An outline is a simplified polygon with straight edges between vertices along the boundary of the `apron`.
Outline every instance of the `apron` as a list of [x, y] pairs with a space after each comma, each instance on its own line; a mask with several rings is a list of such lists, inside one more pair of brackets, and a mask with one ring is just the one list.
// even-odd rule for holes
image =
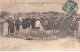
[[40, 27], [40, 21], [38, 19], [35, 24], [35, 27]]

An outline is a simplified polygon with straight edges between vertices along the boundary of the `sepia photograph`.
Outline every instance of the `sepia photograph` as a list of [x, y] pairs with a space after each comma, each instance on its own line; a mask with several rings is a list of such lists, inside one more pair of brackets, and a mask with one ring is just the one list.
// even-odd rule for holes
[[80, 4], [80, 0], [0, 0], [0, 51], [80, 51], [80, 6], [79, 8]]

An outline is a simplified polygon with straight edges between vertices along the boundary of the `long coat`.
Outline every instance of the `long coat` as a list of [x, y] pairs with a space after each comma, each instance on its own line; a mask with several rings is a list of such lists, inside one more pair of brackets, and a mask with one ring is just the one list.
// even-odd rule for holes
[[33, 18], [31, 20], [32, 29], [35, 29], [35, 24], [36, 20], [37, 19]]
[[14, 20], [12, 20], [10, 21], [9, 22], [10, 33], [14, 33]]
[[17, 30], [19, 30], [21, 22], [19, 19], [16, 19], [15, 23], [16, 29]]
[[25, 29], [27, 28], [26, 19], [23, 19], [22, 22], [22, 28]]

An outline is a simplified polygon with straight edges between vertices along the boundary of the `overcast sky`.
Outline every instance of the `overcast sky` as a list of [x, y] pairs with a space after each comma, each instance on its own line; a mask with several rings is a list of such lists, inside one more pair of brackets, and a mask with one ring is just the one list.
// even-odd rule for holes
[[[67, 0], [0, 0], [0, 11], [5, 10], [5, 11], [9, 11], [14, 13], [15, 12], [29, 12], [34, 11], [38, 12], [49, 11], [54, 11], [63, 12], [62, 7]], [[73, 0], [79, 5], [77, 6], [80, 6], [80, 1], [80, 0]], [[79, 14], [80, 12], [80, 7], [79, 7], [78, 11]]]

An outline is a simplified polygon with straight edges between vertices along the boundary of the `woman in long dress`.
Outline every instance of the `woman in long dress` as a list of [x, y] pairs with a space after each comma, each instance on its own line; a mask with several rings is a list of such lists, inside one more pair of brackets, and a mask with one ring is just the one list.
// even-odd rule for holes
[[14, 32], [14, 20], [11, 20], [10, 23], [10, 34], [13, 34]]
[[11, 16], [7, 21], [8, 23], [8, 34], [13, 34], [14, 32], [14, 21]]

